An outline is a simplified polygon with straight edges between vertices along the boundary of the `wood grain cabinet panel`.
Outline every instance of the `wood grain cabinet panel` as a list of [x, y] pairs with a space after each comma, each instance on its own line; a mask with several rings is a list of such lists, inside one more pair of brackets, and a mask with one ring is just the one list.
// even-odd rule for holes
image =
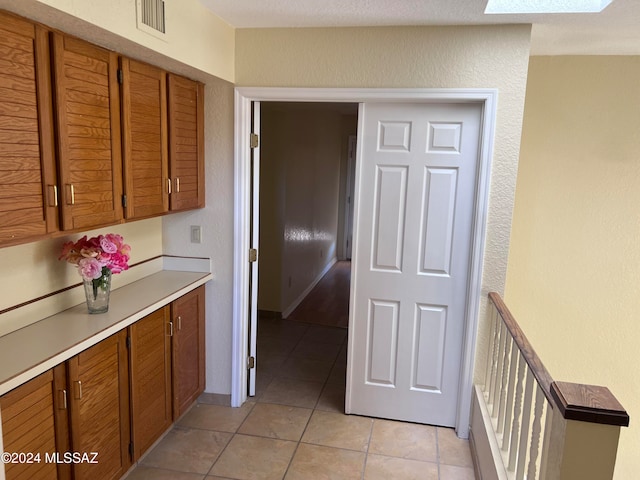
[[86, 229], [120, 222], [123, 216], [122, 201], [122, 172], [119, 89], [117, 80], [118, 64], [117, 54], [72, 37], [56, 33], [53, 37], [54, 91], [56, 108], [58, 160], [61, 189], [62, 226], [64, 230]]
[[171, 426], [172, 420], [171, 372], [171, 343], [170, 306], [166, 306], [136, 322], [129, 327], [130, 344], [132, 429], [134, 462]]
[[0, 409], [2, 414], [3, 452], [15, 454], [24, 453], [35, 454], [31, 459], [32, 463], [4, 463], [6, 480], [31, 479], [35, 480], [70, 479], [70, 465], [55, 462], [57, 452], [69, 452], [67, 413], [65, 405], [65, 365], [59, 365], [0, 397]]
[[51, 93], [48, 32], [41, 27], [20, 18], [0, 12], [0, 246], [15, 243], [56, 231], [58, 227], [55, 162], [53, 144]]
[[173, 302], [172, 307], [172, 319], [174, 332], [172, 346], [173, 384], [173, 416], [175, 421], [182, 415], [204, 390], [205, 386], [205, 343], [204, 339], [205, 317], [205, 287], [201, 286]]
[[120, 479], [132, 464], [129, 453], [130, 433], [128, 355], [126, 344], [127, 330], [124, 329], [72, 358], [67, 361], [70, 401], [71, 447], [74, 452], [98, 452], [97, 463], [79, 463], [73, 465], [74, 480], [89, 479], [93, 480]]
[[125, 217], [129, 219], [149, 217], [166, 213], [169, 208], [168, 146], [167, 127], [166, 72], [158, 68], [125, 58], [121, 58], [122, 80], [122, 115], [123, 153], [125, 188]]
[[[113, 480], [121, 478], [127, 471], [196, 400], [205, 388], [205, 287], [201, 286], [73, 357], [62, 364], [0, 397], [4, 452], [40, 452], [42, 461], [34, 464], [9, 464], [5, 466], [7, 480], [27, 479], [70, 479]], [[69, 463], [64, 461], [65, 452], [97, 454], [96, 463]], [[59, 462], [45, 460], [45, 454]]]
[[172, 191], [170, 197], [170, 209], [174, 211], [201, 208], [205, 206], [204, 181], [204, 86], [197, 82], [169, 73], [168, 78], [169, 153], [170, 174], [172, 182]]

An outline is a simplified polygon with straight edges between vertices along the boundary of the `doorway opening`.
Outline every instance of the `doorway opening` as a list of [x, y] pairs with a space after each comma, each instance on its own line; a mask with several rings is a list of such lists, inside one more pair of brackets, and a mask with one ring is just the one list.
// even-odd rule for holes
[[[233, 346], [231, 398], [233, 406], [241, 406], [247, 398], [248, 356], [249, 315], [251, 302], [250, 282], [251, 214], [251, 151], [249, 139], [252, 131], [251, 117], [252, 105], [267, 101], [308, 102], [358, 102], [360, 117], [370, 103], [395, 103], [402, 109], [402, 105], [435, 104], [477, 104], [481, 107], [480, 139], [477, 145], [477, 172], [471, 226], [471, 242], [469, 254], [469, 272], [463, 321], [464, 327], [460, 357], [456, 426], [458, 436], [464, 438], [468, 436], [476, 337], [482, 287], [482, 269], [487, 217], [490, 170], [496, 113], [497, 90], [492, 89], [316, 89], [238, 87], [236, 91], [235, 156], [235, 192], [234, 197], [235, 217]], [[455, 121], [444, 123], [434, 120], [438, 130], [433, 147], [450, 149], [460, 130]], [[393, 125], [383, 146], [397, 149], [406, 137], [400, 133], [403, 122]], [[351, 376], [353, 364], [351, 340], [356, 336], [350, 336], [348, 349], [349, 365], [347, 373], [347, 398], [349, 398], [351, 382], [363, 378]], [[355, 222], [371, 214], [359, 212], [357, 191], [363, 180], [356, 178]], [[372, 140], [363, 131], [364, 126], [359, 118], [358, 130], [360, 143]], [[402, 189], [388, 190], [384, 181], [382, 186], [392, 195], [388, 199], [394, 199]], [[350, 325], [362, 319], [350, 312]], [[359, 250], [360, 242], [355, 231], [354, 249]], [[359, 299], [352, 286], [351, 303]], [[351, 409], [348, 401], [345, 410], [349, 413], [358, 413]], [[402, 174], [398, 174], [388, 178], [403, 180]], [[365, 260], [361, 259], [355, 263], [364, 265]], [[355, 280], [353, 285], [360, 284], [360, 280]], [[395, 186], [397, 182], [388, 185]]]
[[351, 244], [353, 221], [353, 189], [358, 105], [351, 103], [260, 102], [260, 119], [259, 165], [258, 252], [257, 333], [254, 389], [249, 378], [248, 392], [258, 397], [266, 393], [277, 397], [282, 378], [324, 382], [342, 348], [337, 367], [343, 374], [346, 370], [346, 331], [348, 324]]

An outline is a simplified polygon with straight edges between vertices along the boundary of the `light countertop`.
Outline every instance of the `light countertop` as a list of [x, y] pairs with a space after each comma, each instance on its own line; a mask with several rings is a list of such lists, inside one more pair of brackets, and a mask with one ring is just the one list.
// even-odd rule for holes
[[59, 364], [171, 302], [212, 279], [212, 273], [176, 271], [164, 270], [119, 288], [112, 290], [110, 299], [108, 312], [101, 314], [89, 314], [85, 303], [80, 304], [1, 337], [0, 338], [0, 395], [5, 393]]

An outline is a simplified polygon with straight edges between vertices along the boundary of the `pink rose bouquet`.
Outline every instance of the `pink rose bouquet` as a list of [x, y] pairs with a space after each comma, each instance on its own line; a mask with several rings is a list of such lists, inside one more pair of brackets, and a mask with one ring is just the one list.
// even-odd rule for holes
[[68, 242], [64, 244], [59, 258], [77, 266], [78, 271], [84, 280], [93, 281], [95, 288], [101, 286], [101, 281], [106, 283], [106, 276], [110, 276], [111, 273], [116, 274], [128, 269], [128, 264], [131, 249], [129, 245], [125, 244], [122, 236], [117, 234], [108, 234], [88, 239], [86, 235], [75, 242]]

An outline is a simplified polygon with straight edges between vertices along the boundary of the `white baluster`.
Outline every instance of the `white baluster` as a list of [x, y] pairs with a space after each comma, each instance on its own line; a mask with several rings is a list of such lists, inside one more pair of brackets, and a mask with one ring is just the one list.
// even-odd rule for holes
[[492, 373], [493, 361], [493, 355], [495, 335], [495, 331], [497, 327], [496, 318], [496, 309], [493, 303], [490, 301], [489, 308], [489, 314], [488, 316], [490, 325], [489, 342], [487, 359], [487, 363], [484, 382], [483, 390], [482, 390], [485, 395], [485, 398], [488, 398], [488, 393], [490, 390], [490, 381]]
[[506, 348], [506, 340], [509, 335], [508, 331], [504, 322], [500, 322], [500, 338], [497, 357], [496, 379], [494, 387], [491, 417], [496, 418], [499, 410], [500, 399], [503, 394], [504, 385], [503, 378], [503, 373], [505, 364], [504, 359], [504, 352]]
[[514, 413], [512, 422], [511, 437], [509, 451], [509, 456], [508, 471], [514, 472], [518, 453], [517, 448], [519, 436], [522, 407], [523, 391], [523, 382], [526, 363], [524, 359], [521, 355], [519, 355], [518, 368], [518, 376], [516, 382], [516, 393], [514, 401]]
[[[518, 368], [518, 359], [520, 358], [519, 351], [513, 339], [511, 339], [512, 346], [510, 363], [509, 380], [507, 390], [507, 402], [505, 410], [505, 428], [501, 450], [507, 452], [509, 445], [512, 431], [512, 427], [514, 402], [516, 394], [515, 390], [516, 386], [516, 375]], [[525, 361], [522, 358], [521, 361]]]
[[516, 480], [523, 480], [525, 472], [527, 452], [528, 451], [527, 446], [530, 440], [529, 433], [532, 407], [534, 378], [531, 370], [527, 367], [526, 383], [524, 400], [522, 418], [520, 437], [518, 449], [518, 458], [516, 474]]
[[543, 410], [545, 403], [544, 393], [538, 384], [536, 383], [534, 416], [532, 425], [532, 429], [530, 451], [527, 473], [527, 480], [533, 480], [537, 478], [537, 466], [539, 458], [541, 433], [542, 427]]
[[547, 473], [551, 471], [549, 463], [551, 439], [553, 432], [553, 424], [554, 410], [551, 404], [545, 402], [546, 406], [546, 411], [544, 425], [544, 435], [542, 444], [542, 448], [540, 464], [540, 476], [541, 480], [546, 480], [552, 477], [552, 475]]
[[505, 343], [503, 359], [502, 376], [501, 374], [502, 381], [500, 391], [500, 395], [497, 428], [496, 433], [500, 434], [503, 433], [507, 391], [508, 378], [510, 373], [511, 350], [514, 342], [510, 334], [506, 334], [505, 337]]
[[489, 398], [488, 402], [492, 405], [494, 403], [497, 377], [498, 354], [500, 335], [500, 325], [502, 324], [502, 320], [497, 311], [496, 310], [495, 317], [495, 325], [493, 342], [492, 363], [491, 373], [489, 394]]

